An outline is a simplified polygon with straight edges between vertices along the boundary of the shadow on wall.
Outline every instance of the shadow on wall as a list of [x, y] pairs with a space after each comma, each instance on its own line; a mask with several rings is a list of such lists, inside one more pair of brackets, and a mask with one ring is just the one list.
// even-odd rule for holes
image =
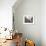
[[[40, 8], [41, 4], [40, 4], [41, 3], [40, 0], [38, 0], [36, 1], [36, 0], [24, 0], [23, 3], [20, 3], [20, 5], [17, 8], [16, 7], [13, 7], [14, 17], [15, 18], [15, 27], [18, 30], [18, 32], [22, 32], [24, 35], [23, 36], [26, 39], [27, 37], [28, 39], [33, 39], [35, 41], [36, 46], [41, 46], [41, 38], [40, 38], [40, 35], [38, 34], [39, 36], [35, 35], [35, 31], [36, 33], [39, 32], [40, 33], [41, 30], [40, 20], [41, 18], [40, 18], [41, 16], [40, 16], [41, 14], [40, 14], [41, 12], [40, 11], [41, 8]], [[35, 16], [34, 21], [35, 24], [23, 24], [23, 17], [24, 15], [32, 15], [32, 16]], [[14, 6], [17, 6], [14, 4]], [[25, 32], [27, 33], [26, 35]], [[36, 21], [36, 19], [38, 20]], [[30, 34], [31, 31], [31, 34]], [[36, 23], [38, 23], [36, 24]], [[27, 35], [28, 34], [28, 36]], [[16, 9], [15, 8], [16, 8]]]

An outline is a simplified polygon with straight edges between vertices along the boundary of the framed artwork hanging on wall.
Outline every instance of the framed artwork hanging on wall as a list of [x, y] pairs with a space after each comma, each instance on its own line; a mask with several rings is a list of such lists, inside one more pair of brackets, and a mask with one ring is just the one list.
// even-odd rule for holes
[[34, 16], [30, 15], [24, 15], [23, 18], [23, 24], [34, 24]]

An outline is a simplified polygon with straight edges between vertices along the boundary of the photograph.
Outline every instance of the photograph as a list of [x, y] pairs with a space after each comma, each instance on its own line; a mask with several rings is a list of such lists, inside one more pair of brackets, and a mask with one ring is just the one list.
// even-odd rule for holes
[[24, 15], [23, 18], [23, 23], [26, 24], [34, 24], [34, 16], [28, 15]]

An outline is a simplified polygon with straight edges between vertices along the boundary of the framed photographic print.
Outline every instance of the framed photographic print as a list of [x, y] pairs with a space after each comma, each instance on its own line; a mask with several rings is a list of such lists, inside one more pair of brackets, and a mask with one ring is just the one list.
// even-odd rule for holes
[[34, 24], [34, 16], [30, 15], [24, 15], [23, 18], [23, 24]]

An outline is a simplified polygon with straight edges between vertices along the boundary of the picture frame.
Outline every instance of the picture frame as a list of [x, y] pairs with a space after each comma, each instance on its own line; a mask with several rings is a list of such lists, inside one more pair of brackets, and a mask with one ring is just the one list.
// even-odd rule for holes
[[24, 15], [23, 18], [23, 24], [34, 24], [34, 16], [30, 15]]

